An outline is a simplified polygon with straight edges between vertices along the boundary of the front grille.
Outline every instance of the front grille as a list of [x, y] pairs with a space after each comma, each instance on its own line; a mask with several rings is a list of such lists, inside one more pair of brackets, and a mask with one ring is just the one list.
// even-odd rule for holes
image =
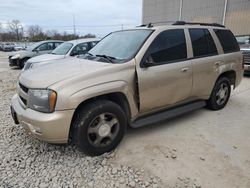
[[19, 84], [20, 88], [26, 93], [28, 93], [28, 91], [29, 89], [20, 83]]
[[19, 96], [22, 102], [26, 105], [27, 105], [27, 100], [20, 96]]
[[244, 58], [245, 65], [246, 64], [250, 64], [250, 50], [248, 51], [242, 51]]

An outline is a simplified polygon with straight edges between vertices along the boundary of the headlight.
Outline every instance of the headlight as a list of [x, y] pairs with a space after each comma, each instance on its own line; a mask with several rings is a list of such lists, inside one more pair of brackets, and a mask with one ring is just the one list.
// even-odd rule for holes
[[13, 56], [12, 55], [11, 59], [17, 59], [21, 57], [21, 55], [19, 54], [17, 54]]
[[30, 62], [26, 62], [24, 66], [23, 71], [27, 70], [32, 68], [33, 64]]
[[36, 90], [30, 89], [28, 93], [29, 97], [28, 102], [28, 107], [34, 110], [41, 112], [50, 113], [54, 111], [56, 103], [57, 95], [55, 91], [49, 90]]

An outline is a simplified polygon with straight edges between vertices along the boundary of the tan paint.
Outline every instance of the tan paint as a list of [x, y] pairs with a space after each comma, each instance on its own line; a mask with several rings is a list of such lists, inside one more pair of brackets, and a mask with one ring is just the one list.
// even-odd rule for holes
[[[178, 105], [189, 101], [193, 101], [199, 99], [208, 99], [216, 81], [220, 74], [233, 69], [236, 73], [236, 87], [240, 82], [243, 76], [242, 61], [242, 56], [240, 52], [228, 54], [224, 55], [222, 48], [216, 36], [211, 29], [214, 27], [194, 26], [189, 26], [162, 26], [150, 28], [155, 30], [139, 51], [135, 58], [126, 63], [120, 64], [113, 64], [77, 59], [69, 60], [63, 63], [61, 63], [59, 67], [55, 64], [24, 72], [19, 78], [19, 82], [29, 88], [51, 89], [57, 92], [57, 100], [55, 112], [48, 114], [42, 113], [26, 108], [17, 95], [12, 98], [12, 106], [17, 112], [18, 118], [25, 128], [38, 138], [53, 143], [67, 142], [68, 138], [71, 121], [76, 108], [83, 102], [92, 98], [111, 93], [122, 93], [127, 99], [131, 112], [131, 121], [143, 115], [147, 114]], [[185, 30], [187, 46], [188, 60], [174, 63], [155, 66], [146, 68], [142, 68], [140, 65], [146, 51], [157, 35], [163, 31], [178, 28]], [[190, 37], [188, 32], [188, 28], [207, 28], [211, 31], [217, 47], [219, 55], [196, 59], [192, 59], [193, 53]], [[28, 100], [28, 96], [18, 86], [18, 91], [19, 95]], [[34, 133], [34, 126], [42, 130], [42, 134], [40, 135]], [[138, 76], [139, 94], [139, 102], [137, 97], [136, 80]]]

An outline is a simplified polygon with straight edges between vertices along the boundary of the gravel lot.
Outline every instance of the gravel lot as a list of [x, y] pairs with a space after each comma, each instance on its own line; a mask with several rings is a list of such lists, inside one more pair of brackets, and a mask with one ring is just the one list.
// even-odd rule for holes
[[158, 125], [154, 125], [134, 130], [129, 130], [122, 143], [115, 152], [98, 157], [88, 157], [77, 151], [74, 147], [67, 145], [61, 146], [48, 144], [34, 139], [27, 135], [20, 125], [15, 125], [12, 121], [9, 108], [10, 100], [15, 92], [15, 84], [20, 70], [9, 69], [5, 53], [0, 53], [0, 136], [0, 187], [95, 187], [99, 188], [106, 187], [182, 187], [192, 188], [205, 187], [250, 187], [250, 118], [249, 114], [250, 108], [250, 77], [245, 77], [240, 87], [234, 91], [228, 106], [223, 111], [213, 112], [203, 109]]

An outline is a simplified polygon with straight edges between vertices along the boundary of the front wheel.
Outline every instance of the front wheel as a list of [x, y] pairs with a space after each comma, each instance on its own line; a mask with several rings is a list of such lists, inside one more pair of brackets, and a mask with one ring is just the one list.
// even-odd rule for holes
[[80, 150], [89, 155], [95, 156], [96, 155], [100, 155], [104, 153], [109, 152], [116, 148], [122, 139], [125, 133], [127, 125], [127, 120], [125, 114], [119, 105], [111, 101], [105, 100], [97, 100], [99, 101], [94, 101], [90, 103], [85, 104], [82, 108], [80, 108], [75, 117], [73, 125], [73, 141]]
[[207, 101], [207, 105], [209, 109], [214, 110], [218, 110], [223, 109], [226, 105], [230, 97], [231, 91], [231, 86], [229, 78], [223, 77], [218, 80], [217, 81], [211, 95], [209, 100]]

